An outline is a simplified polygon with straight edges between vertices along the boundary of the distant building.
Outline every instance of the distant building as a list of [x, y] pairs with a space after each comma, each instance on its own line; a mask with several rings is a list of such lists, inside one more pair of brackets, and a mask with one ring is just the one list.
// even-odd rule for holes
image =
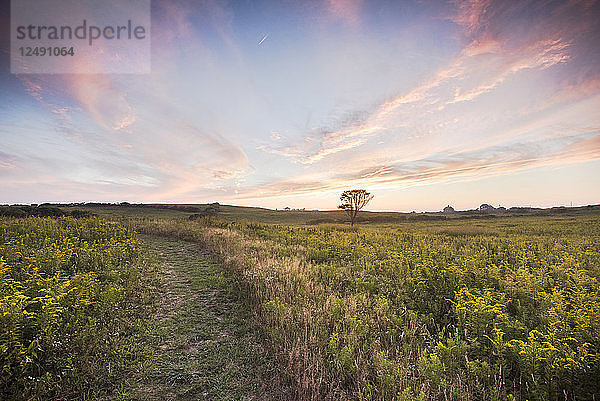
[[448, 205], [445, 208], [444, 206], [443, 213], [444, 213], [448, 214], [456, 212], [455, 211], [455, 210], [452, 206]]
[[290, 207], [286, 207], [282, 210], [289, 211], [291, 210]]

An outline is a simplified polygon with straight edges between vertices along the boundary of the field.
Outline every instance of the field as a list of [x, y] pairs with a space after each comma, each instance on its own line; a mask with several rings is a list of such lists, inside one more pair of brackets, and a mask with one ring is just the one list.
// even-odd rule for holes
[[135, 367], [137, 360], [145, 356], [144, 350], [136, 344], [136, 336], [143, 323], [140, 309], [145, 295], [141, 285], [144, 272], [140, 241], [130, 232], [121, 226], [97, 219], [76, 220], [71, 218], [55, 219], [31, 217], [23, 219], [0, 218], [0, 364], [2, 371], [0, 382], [0, 399], [46, 399], [71, 397], [75, 395], [96, 398], [118, 385], [121, 378]]
[[[148, 235], [199, 244], [219, 261], [231, 289], [238, 293], [260, 325], [258, 337], [276, 358], [280, 375], [292, 383], [293, 399], [422, 400], [454, 399], [461, 400], [597, 400], [600, 393], [600, 217], [595, 211], [525, 216], [501, 216], [483, 219], [463, 218], [423, 221], [390, 215], [385, 223], [363, 223], [353, 228], [343, 224], [305, 224], [316, 219], [312, 213], [336, 212], [265, 212], [266, 222], [252, 216], [252, 210], [225, 207], [217, 216], [188, 221], [188, 213], [171, 210], [103, 207], [89, 209], [121, 225], [97, 219], [3, 219], [2, 352], [11, 347], [11, 377], [37, 377], [34, 370], [33, 338], [45, 340], [44, 350], [52, 350], [51, 342], [74, 335], [68, 328], [92, 326], [103, 314], [87, 303], [112, 311], [121, 298], [107, 294], [123, 294], [140, 283], [135, 268], [138, 237], [120, 226]], [[82, 362], [67, 381], [75, 389], [87, 366]], [[22, 325], [31, 333], [24, 341], [6, 337]], [[41, 294], [67, 294], [53, 297], [60, 306], [42, 307]], [[49, 379], [12, 384], [38, 389], [51, 383]], [[51, 354], [36, 358], [53, 361], [53, 366], [72, 366]], [[71, 355], [76, 348], [69, 348], [56, 355]], [[37, 248], [46, 257], [31, 259]], [[78, 313], [60, 313], [61, 308], [71, 308]], [[86, 279], [92, 286], [71, 284]], [[82, 295], [84, 287], [95, 289]], [[126, 369], [128, 362], [120, 362], [121, 369]], [[230, 394], [226, 399], [242, 399]], [[72, 265], [87, 267], [80, 271]]]
[[140, 229], [200, 241], [220, 255], [222, 262], [242, 278], [272, 339], [285, 356], [304, 397], [372, 399], [548, 399], [592, 399], [599, 392], [600, 300], [600, 221], [595, 214], [560, 217], [512, 217], [481, 220], [455, 219], [444, 221], [367, 225], [354, 229], [339, 225], [295, 226], [209, 220], [199, 223], [144, 218], [136, 223]]

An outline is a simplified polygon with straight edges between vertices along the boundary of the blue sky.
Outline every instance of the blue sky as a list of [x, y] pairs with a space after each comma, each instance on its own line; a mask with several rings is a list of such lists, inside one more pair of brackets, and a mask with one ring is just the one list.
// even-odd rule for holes
[[[91, 201], [170, 202], [193, 203], [210, 201], [268, 207], [334, 208], [342, 190], [361, 187], [375, 193], [372, 210], [438, 210], [449, 204], [460, 209], [475, 207], [484, 202], [507, 206], [541, 206], [597, 204], [600, 199], [600, 50], [600, 3], [593, 1], [544, 1], [498, 2], [479, 0], [450, 2], [426, 1], [407, 2], [346, 0], [269, 2], [265, 1], [152, 1], [152, 73], [145, 75], [107, 74], [10, 75], [8, 71], [8, 41], [3, 37], [0, 103], [0, 202]], [[1, 21], [8, 21], [8, 8], [5, 4]]]

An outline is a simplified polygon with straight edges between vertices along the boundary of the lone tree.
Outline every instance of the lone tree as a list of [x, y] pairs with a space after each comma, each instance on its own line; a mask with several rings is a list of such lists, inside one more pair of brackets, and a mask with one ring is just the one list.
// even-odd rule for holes
[[365, 190], [361, 189], [357, 190], [350, 190], [344, 191], [340, 197], [341, 204], [337, 207], [340, 209], [345, 210], [348, 215], [350, 219], [351, 226], [353, 226], [356, 219], [358, 213], [374, 196]]

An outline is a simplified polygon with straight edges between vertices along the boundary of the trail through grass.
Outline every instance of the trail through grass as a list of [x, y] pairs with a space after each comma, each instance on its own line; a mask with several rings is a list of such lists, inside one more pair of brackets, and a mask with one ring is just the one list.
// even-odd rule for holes
[[235, 283], [225, 270], [213, 261], [199, 245], [168, 237], [142, 236], [147, 245], [157, 252], [160, 263], [157, 293], [157, 309], [153, 317], [150, 343], [156, 350], [139, 385], [129, 398], [167, 401], [172, 400], [257, 400], [292, 399], [291, 393], [274, 359], [260, 341], [260, 330], [248, 307], [237, 293]]

